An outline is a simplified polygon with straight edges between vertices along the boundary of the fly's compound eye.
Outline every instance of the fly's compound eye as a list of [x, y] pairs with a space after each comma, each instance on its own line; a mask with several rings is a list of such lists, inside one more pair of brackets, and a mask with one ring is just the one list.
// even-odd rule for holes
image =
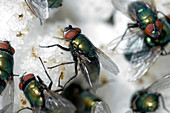
[[15, 50], [12, 46], [11, 49], [12, 54], [16, 53], [15, 52]]
[[81, 33], [81, 29], [79, 28], [72, 28], [65, 30], [66, 32], [64, 36], [65, 39], [68, 40], [73, 38], [79, 34], [77, 33]]
[[80, 33], [81, 33], [81, 29], [79, 28], [73, 28], [76, 30]]
[[167, 19], [170, 19], [170, 15], [166, 16], [169, 18]]
[[[9, 52], [9, 45], [7, 43], [1, 42], [0, 43], [0, 48], [5, 49], [3, 50], [8, 50]], [[14, 54], [15, 52], [14, 48], [12, 46], [11, 48], [11, 53]]]
[[66, 36], [64, 36], [66, 40], [69, 39], [71, 39], [75, 37], [78, 33], [75, 31], [71, 31], [73, 30], [69, 31], [64, 35]]
[[[28, 74], [21, 79], [26, 82], [27, 81], [33, 77], [34, 77], [34, 74]], [[19, 89], [22, 90], [22, 80], [19, 84]]]
[[151, 35], [154, 29], [154, 25], [152, 24], [148, 24], [150, 25], [147, 25], [145, 29], [145, 33], [148, 35]]
[[7, 50], [9, 49], [9, 48], [8, 44], [1, 42], [0, 44], [0, 48]]
[[22, 90], [22, 83], [20, 81], [19, 85], [19, 89]]
[[156, 21], [155, 23], [157, 27], [161, 30], [163, 29], [163, 25], [160, 21]]

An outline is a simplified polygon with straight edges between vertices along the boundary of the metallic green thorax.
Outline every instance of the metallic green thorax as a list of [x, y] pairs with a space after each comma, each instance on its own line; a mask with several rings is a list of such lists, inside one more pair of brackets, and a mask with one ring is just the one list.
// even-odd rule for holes
[[140, 27], [143, 29], [145, 29], [147, 25], [151, 23], [156, 23], [154, 22], [158, 19], [156, 13], [154, 12], [150, 9], [145, 6], [142, 6], [138, 8], [137, 12], [138, 12], [137, 16], [139, 20], [140, 24]]
[[57, 8], [62, 5], [62, 0], [48, 0], [48, 7], [51, 8]]
[[134, 1], [136, 2], [132, 2], [128, 7], [128, 9], [129, 15], [133, 18], [131, 19], [135, 19], [135, 21], [136, 21], [140, 24], [140, 28], [143, 29], [145, 29], [148, 24], [153, 23], [158, 19], [157, 16], [157, 14], [153, 11], [150, 9], [151, 8], [147, 6], [146, 3], [145, 3], [141, 1]]
[[84, 35], [80, 34], [74, 39], [72, 41], [71, 39], [70, 46], [72, 54], [76, 54], [75, 51], [81, 51], [82, 53], [83, 54], [89, 57], [96, 57], [96, 53], [94, 49], [93, 50], [93, 45], [92, 44]]
[[153, 112], [157, 109], [159, 105], [159, 101], [158, 96], [159, 98], [158, 94], [154, 93], [150, 93], [146, 92], [145, 93], [141, 93], [141, 91], [140, 91], [136, 93], [135, 94], [132, 98], [131, 103], [133, 111], [140, 112]]
[[90, 111], [92, 106], [94, 105], [96, 101], [101, 101], [99, 98], [87, 91], [83, 91], [81, 94], [82, 99], [83, 98], [85, 105], [85, 111]]
[[163, 25], [163, 29], [161, 33], [161, 34], [157, 40], [153, 39], [148, 36], [147, 38], [146, 36], [146, 43], [150, 46], [161, 46], [162, 44], [162, 46], [168, 43], [170, 39], [170, 26], [166, 20], [161, 19], [160, 21], [161, 21]]
[[24, 89], [24, 93], [27, 99], [30, 101], [31, 105], [35, 105], [35, 106], [39, 107], [43, 106], [43, 98], [41, 92], [38, 87], [38, 85], [39, 85], [37, 81], [33, 80], [29, 83], [28, 83]]
[[11, 76], [13, 72], [13, 56], [7, 52], [5, 51], [0, 51], [0, 79], [6, 79], [10, 77], [8, 76]]

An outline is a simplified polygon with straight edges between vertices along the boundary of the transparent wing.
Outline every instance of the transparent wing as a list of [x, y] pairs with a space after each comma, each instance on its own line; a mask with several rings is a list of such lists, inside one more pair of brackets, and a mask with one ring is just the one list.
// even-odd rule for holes
[[[6, 111], [2, 113], [11, 113], [9, 112], [13, 111], [14, 97], [14, 84], [13, 80], [9, 80], [7, 83], [6, 87], [2, 93], [2, 99], [1, 103], [2, 101], [3, 110], [4, 110]], [[8, 107], [8, 109], [5, 108]]]
[[6, 112], [9, 108], [10, 110], [10, 108], [12, 104], [13, 103], [9, 104], [4, 107], [0, 110], [0, 113], [8, 113]]
[[60, 113], [75, 113], [76, 109], [74, 105], [69, 101], [63, 97], [49, 90], [50, 91], [44, 90], [43, 93], [44, 93], [45, 103], [45, 108], [41, 108], [43, 109], [42, 112], [45, 111], [45, 113], [47, 112]]
[[111, 113], [111, 111], [109, 107], [105, 102], [101, 101], [99, 101], [95, 102], [96, 103], [92, 106], [91, 110], [91, 113]]
[[152, 11], [156, 12], [157, 10], [156, 9], [155, 0], [141, 0], [144, 2], [148, 4], [150, 6], [148, 6]]
[[124, 113], [134, 113], [130, 110], [129, 110]]
[[115, 8], [122, 12], [124, 14], [128, 17], [134, 21], [137, 21], [137, 16], [135, 15], [130, 15], [128, 11], [128, 7], [131, 3], [137, 1], [135, 0], [112, 0], [112, 2]]
[[25, 1], [30, 9], [34, 15], [40, 19], [44, 20], [48, 18], [49, 16], [48, 5], [48, 1], [46, 0], [25, 0]]
[[97, 54], [99, 60], [103, 67], [104, 68], [110, 72], [115, 74], [116, 76], [119, 72], [119, 70], [116, 64], [104, 53], [99, 49], [95, 47], [94, 48]]
[[[144, 42], [144, 38], [145, 38], [141, 31], [141, 30], [139, 31], [129, 32], [125, 35], [123, 40], [121, 40], [121, 38], [122, 36], [119, 37], [113, 40], [108, 44], [108, 48], [109, 50], [113, 50], [116, 46], [116, 49], [113, 51], [116, 53], [126, 53], [124, 54], [131, 53], [135, 53], [143, 50], [144, 49], [143, 47], [145, 43]], [[119, 43], [119, 44], [117, 47], [118, 42]], [[120, 41], [121, 41], [120, 44], [119, 41]]]
[[80, 68], [82, 72], [89, 84], [91, 89], [95, 92], [96, 90], [99, 86], [99, 80], [100, 66], [99, 62], [97, 58], [95, 58], [92, 60], [89, 59], [83, 55], [80, 55]]
[[148, 92], [158, 92], [159, 91], [170, 87], [170, 74], [169, 74], [165, 76], [164, 76], [150, 85], [146, 90], [148, 90]]
[[129, 81], [135, 81], [140, 78], [147, 72], [150, 67], [156, 60], [159, 56], [161, 52], [161, 51], [160, 47], [152, 47], [152, 48], [145, 51], [143, 51], [136, 53], [132, 54], [131, 61], [131, 66], [129, 70], [128, 69], [128, 73]]
[[35, 113], [45, 113], [47, 112], [43, 111], [41, 107], [32, 106], [31, 109], [32, 107], [32, 112]]

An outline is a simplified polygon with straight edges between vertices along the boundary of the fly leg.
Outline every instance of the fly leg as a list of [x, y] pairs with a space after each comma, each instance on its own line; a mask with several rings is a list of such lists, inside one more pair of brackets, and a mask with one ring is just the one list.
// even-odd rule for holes
[[170, 111], [166, 108], [164, 100], [162, 95], [160, 94], [158, 95], [161, 99], [164, 110], [168, 112], [169, 113], [170, 113]]
[[51, 69], [62, 65], [76, 63], [74, 62], [65, 62], [67, 63], [63, 63], [50, 67], [47, 68], [50, 69]]
[[[74, 62], [75, 60], [74, 64], [75, 62], [75, 75], [68, 80], [63, 87], [62, 85], [61, 87], [60, 81], [62, 73], [60, 74], [58, 82], [58, 86], [62, 88], [61, 90], [64, 90], [67, 84], [76, 77], [78, 73], [78, 69], [77, 68], [78, 62], [77, 57], [74, 57]], [[58, 92], [58, 90], [54, 91], [57, 92]], [[69, 63], [70, 65], [70, 62]], [[66, 64], [66, 63], [65, 62], [65, 64]]]
[[13, 76], [18, 76], [19, 78], [19, 75], [13, 74]]
[[165, 18], [170, 25], [170, 18], [163, 13], [164, 12], [158, 11], [157, 12], [162, 14]]
[[162, 49], [161, 55], [163, 56], [170, 55], [170, 52], [167, 52], [162, 46], [161, 50]]
[[131, 28], [139, 27], [139, 25], [137, 24], [128, 23], [128, 26], [121, 38], [120, 40], [117, 44], [112, 50], [114, 51], [120, 43], [124, 38], [124, 36], [125, 36], [127, 31]]
[[40, 20], [40, 24], [42, 27], [43, 24], [41, 19], [39, 19]]
[[64, 89], [66, 85], [77, 76], [78, 72], [77, 65], [78, 67], [78, 62], [77, 57], [74, 57], [75, 65], [75, 75], [72, 77], [65, 83], [64, 87]]
[[[64, 88], [60, 83], [60, 79], [63, 74], [63, 72], [62, 72], [59, 77], [58, 82], [58, 87], [62, 88], [58, 90], [60, 90], [62, 90], [63, 92]], [[57, 91], [58, 93], [58, 91], [57, 89], [55, 92]]]
[[70, 48], [66, 48], [58, 44], [53, 44], [55, 45], [44, 46], [40, 46], [38, 47], [44, 48], [48, 48], [52, 47], [57, 46], [62, 49], [66, 51], [70, 51]]
[[39, 56], [39, 58], [41, 62], [45, 72], [50, 81], [50, 83], [48, 87], [50, 89], [50, 91], [53, 83], [53, 82], [46, 69], [43, 63], [41, 58]]
[[[58, 80], [58, 87], [62, 88], [59, 90], [54, 91], [56, 92], [63, 91], [64, 87], [60, 85], [60, 79], [63, 73], [61, 73]], [[63, 65], [75, 63], [76, 62], [65, 62], [67, 63], [63, 63], [50, 67], [47, 68], [50, 69]]]
[[17, 113], [18, 113], [23, 110], [28, 109], [28, 110], [32, 110], [32, 108], [26, 107], [25, 107], [21, 109], [16, 112]]

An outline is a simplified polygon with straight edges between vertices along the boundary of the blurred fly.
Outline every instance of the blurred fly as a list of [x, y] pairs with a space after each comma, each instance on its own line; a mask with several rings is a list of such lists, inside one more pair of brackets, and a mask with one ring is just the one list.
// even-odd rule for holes
[[77, 112], [75, 113], [111, 113], [109, 106], [103, 101], [100, 98], [93, 94], [88, 90], [84, 90], [80, 85], [73, 83], [71, 84], [60, 94], [69, 100], [76, 106], [77, 110]]
[[[154, 37], [143, 32], [139, 29], [139, 30], [134, 29], [129, 32], [125, 35], [119, 37], [111, 42], [108, 46], [108, 48], [114, 50], [119, 53], [124, 53], [126, 58], [130, 61], [131, 65], [132, 64], [128, 74], [129, 76], [129, 81], [134, 81], [138, 79], [144, 75], [152, 64], [153, 64], [160, 55], [166, 55], [170, 54], [169, 52], [166, 52], [166, 50], [164, 48], [168, 43], [170, 39], [170, 24], [167, 20], [169, 19], [169, 16], [166, 16], [166, 17], [158, 19], [154, 22], [158, 22], [162, 24], [158, 27], [161, 27], [161, 31], [159, 35], [155, 37]], [[131, 4], [138, 4], [137, 7], [139, 4], [143, 4], [144, 2], [135, 2]], [[144, 7], [143, 5], [140, 7]], [[132, 5], [131, 8], [133, 8]]]
[[130, 18], [131, 20], [135, 22], [136, 23], [128, 23], [128, 26], [126, 30], [120, 40], [117, 44], [113, 49], [114, 50], [124, 38], [126, 34], [127, 31], [131, 28], [140, 28], [139, 31], [143, 31], [144, 33], [152, 38], [152, 40], [158, 40], [160, 36], [162, 31], [163, 25], [161, 21], [159, 21], [157, 14], [159, 13], [163, 14], [166, 20], [170, 23], [170, 19], [165, 14], [160, 11], [157, 11], [156, 9], [154, 0], [150, 0], [136, 1], [132, 1], [134, 2], [127, 0], [112, 0], [113, 5], [120, 11]]
[[[74, 62], [68, 62], [57, 65], [49, 68], [50, 69], [54, 68], [58, 66], [68, 64], [75, 63], [75, 75], [63, 86], [65, 87], [67, 83], [68, 83], [77, 76], [78, 72], [77, 68], [78, 62], [79, 60], [80, 64], [80, 68], [82, 72], [89, 84], [92, 90], [95, 92], [98, 86], [100, 70], [100, 62], [104, 68], [112, 73], [113, 73], [116, 75], [118, 74], [119, 70], [115, 63], [99, 49], [94, 46], [91, 42], [85, 35], [81, 34], [81, 29], [79, 28], [74, 28], [70, 25], [64, 29], [64, 38], [58, 38], [60, 39], [64, 39], [65, 41], [69, 41], [69, 48], [62, 47], [61, 45], [57, 44], [52, 45], [48, 46], [41, 46], [39, 47], [46, 48], [57, 46], [63, 50], [71, 52]], [[59, 79], [60, 81], [60, 78]]]
[[57, 8], [61, 6], [62, 6], [62, 0], [25, 0], [26, 3], [33, 14], [41, 20], [44, 20], [48, 18], [49, 16], [49, 8]]
[[[52, 85], [53, 83], [44, 66], [45, 72], [50, 81], [51, 81], [48, 87], [47, 87], [39, 76], [35, 77], [34, 74], [27, 74], [26, 76], [22, 76], [21, 79], [19, 86], [19, 87], [24, 93], [24, 94], [29, 101], [31, 105], [31, 108], [27, 107], [23, 108], [16, 112], [18, 113], [23, 110], [26, 109], [32, 110], [33, 113], [75, 113], [76, 108], [75, 107], [71, 102], [54, 92], [52, 91], [51, 90]], [[43, 64], [41, 58], [40, 60], [42, 64]], [[59, 89], [58, 91], [60, 91]]]
[[14, 88], [13, 75], [14, 77], [13, 72], [13, 68], [14, 62], [13, 55], [15, 52], [14, 48], [12, 47], [8, 41], [0, 41], [0, 94], [2, 97], [2, 102], [1, 100], [2, 106], [4, 108], [0, 109], [0, 112], [3, 113], [8, 113], [12, 111], [13, 111], [14, 95]]
[[[155, 112], [160, 106], [160, 102], [161, 104], [162, 102], [162, 106], [166, 112], [170, 113], [170, 111], [166, 108], [163, 97], [163, 96], [158, 92], [162, 90], [170, 87], [170, 75], [167, 75], [165, 76], [151, 84], [149, 87], [143, 90], [138, 91], [132, 96], [131, 103], [131, 107], [132, 111], [130, 111], [130, 110], [125, 113], [132, 113], [133, 110], [133, 113], [138, 113]], [[160, 101], [161, 99], [161, 102]]]

